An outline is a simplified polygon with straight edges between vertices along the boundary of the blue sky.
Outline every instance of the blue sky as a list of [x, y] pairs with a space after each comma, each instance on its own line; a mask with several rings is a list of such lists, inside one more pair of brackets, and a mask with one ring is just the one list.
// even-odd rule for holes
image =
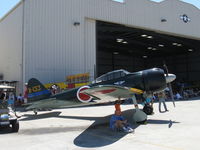
[[21, 0], [0, 0], [0, 18], [1, 18], [11, 9]]
[[[0, 18], [1, 18], [11, 9], [21, 0], [0, 0]], [[200, 0], [182, 0], [182, 1], [190, 3], [194, 5], [199, 8], [200, 8]], [[159, 2], [164, 0], [151, 0], [154, 1]], [[120, 1], [122, 0], [118, 0]]]
[[[181, 1], [193, 4], [194, 5], [200, 9], [200, 0], [179, 0]], [[164, 0], [162, 0], [152, 0], [150, 1], [160, 2]]]

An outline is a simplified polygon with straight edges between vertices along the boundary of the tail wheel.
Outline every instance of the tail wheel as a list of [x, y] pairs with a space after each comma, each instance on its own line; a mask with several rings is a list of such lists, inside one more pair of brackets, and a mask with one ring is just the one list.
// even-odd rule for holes
[[153, 112], [153, 107], [149, 105], [146, 104], [143, 109], [143, 110], [147, 115], [151, 115]]
[[92, 99], [92, 97], [86, 94], [82, 93], [80, 93], [80, 92], [90, 88], [89, 86], [83, 86], [79, 88], [77, 92], [77, 96], [78, 100], [84, 103], [87, 103], [91, 101]]

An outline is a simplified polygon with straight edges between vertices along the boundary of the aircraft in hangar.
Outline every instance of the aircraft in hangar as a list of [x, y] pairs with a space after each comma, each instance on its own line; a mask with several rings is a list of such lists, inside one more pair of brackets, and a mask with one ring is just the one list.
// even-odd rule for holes
[[147, 115], [137, 107], [138, 103], [135, 97], [135, 94], [142, 94], [145, 92], [153, 92], [160, 91], [166, 88], [168, 83], [174, 81], [176, 77], [174, 74], [170, 74], [166, 75], [162, 69], [158, 68], [153, 68], [145, 70], [131, 73], [122, 69], [109, 72], [99, 77], [89, 85], [84, 86], [67, 90], [58, 94], [52, 95], [50, 91], [43, 86], [37, 79], [33, 78], [29, 80], [27, 85], [28, 91], [28, 106], [25, 110], [33, 110], [36, 115], [38, 110], [59, 108], [66, 107], [79, 106], [90, 105], [94, 104], [111, 102], [116, 101], [119, 97], [122, 99], [132, 98], [136, 110], [133, 116], [137, 122], [141, 122], [147, 119]]

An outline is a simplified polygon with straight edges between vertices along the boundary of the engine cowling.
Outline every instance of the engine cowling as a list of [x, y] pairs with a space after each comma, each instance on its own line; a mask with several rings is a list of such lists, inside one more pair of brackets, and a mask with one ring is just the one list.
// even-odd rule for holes
[[77, 96], [78, 100], [84, 103], [87, 103], [91, 101], [92, 99], [92, 97], [83, 93], [80, 92], [84, 90], [91, 88], [88, 86], [83, 86], [79, 88], [77, 92]]
[[145, 91], [157, 91], [162, 90], [167, 87], [165, 75], [163, 70], [158, 68], [152, 68], [154, 69], [150, 69], [142, 71], [143, 80], [144, 88], [145, 86]]

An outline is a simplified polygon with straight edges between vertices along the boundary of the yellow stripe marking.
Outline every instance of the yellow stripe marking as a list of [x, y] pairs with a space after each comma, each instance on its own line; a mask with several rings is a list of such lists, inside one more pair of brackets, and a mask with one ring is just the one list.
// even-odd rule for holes
[[144, 91], [139, 89], [133, 88], [128, 89], [132, 92], [137, 93], [135, 94], [140, 94], [144, 93]]

